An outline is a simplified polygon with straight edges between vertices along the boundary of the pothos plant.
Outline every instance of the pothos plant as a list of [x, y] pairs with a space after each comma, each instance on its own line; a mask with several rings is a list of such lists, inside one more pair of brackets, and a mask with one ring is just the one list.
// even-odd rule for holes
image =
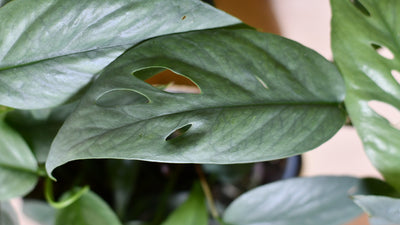
[[[8, 202], [11, 198], [24, 197], [24, 213], [39, 224], [57, 225], [80, 224], [94, 225], [109, 224], [211, 224], [242, 225], [269, 224], [342, 224], [365, 212], [371, 217], [370, 224], [400, 224], [400, 131], [371, 108], [370, 103], [374, 100], [400, 108], [400, 87], [394, 77], [400, 69], [400, 18], [400, 2], [396, 0], [332, 0], [332, 45], [334, 64], [313, 51], [295, 42], [276, 35], [258, 32], [237, 19], [198, 0], [21, 0], [5, 1], [0, 2], [0, 172], [0, 225], [20, 224]], [[385, 180], [336, 176], [300, 177], [257, 186], [224, 205], [214, 194], [214, 187], [221, 183], [228, 184], [220, 193], [233, 192], [229, 182], [236, 182], [254, 163], [284, 158], [312, 150], [329, 139], [344, 125], [347, 115], [359, 133], [368, 156]], [[199, 93], [172, 93], [162, 87], [153, 86], [144, 81], [164, 70], [169, 70], [192, 81], [199, 88]], [[391, 50], [392, 57], [383, 57], [378, 51], [383, 48]]]

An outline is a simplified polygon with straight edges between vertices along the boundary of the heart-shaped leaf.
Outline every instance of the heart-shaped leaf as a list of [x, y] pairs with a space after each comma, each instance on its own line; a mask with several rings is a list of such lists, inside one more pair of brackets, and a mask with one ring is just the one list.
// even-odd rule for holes
[[3, 119], [4, 115], [0, 112], [0, 185], [0, 201], [23, 195], [30, 191], [35, 185], [38, 178], [37, 169], [37, 163], [29, 148], [20, 135], [6, 124]]
[[400, 18], [398, 14], [400, 10], [400, 0], [361, 0], [352, 2], [348, 0], [332, 0], [332, 47], [335, 59], [345, 78], [347, 89], [347, 93], [345, 102], [352, 121], [362, 140], [367, 154], [374, 165], [383, 175], [387, 181], [400, 190], [400, 132], [396, 125], [391, 123], [378, 112], [371, 103], [386, 103], [400, 110], [400, 87], [396, 79], [396, 71], [400, 71], [400, 39], [398, 35], [400, 31]]
[[367, 196], [359, 195], [354, 197], [354, 202], [362, 208], [370, 217], [370, 221], [371, 225], [388, 225], [388, 224], [392, 225], [400, 224], [400, 211], [399, 213], [400, 205], [400, 198], [393, 198], [381, 196]]
[[146, 39], [160, 35], [191, 30], [231, 25], [240, 21], [198, 0], [50, 0], [14, 0], [0, 8], [0, 104], [23, 109], [33, 109], [49, 107], [65, 102], [86, 85], [92, 79], [93, 75], [100, 71], [128, 48]]
[[350, 196], [356, 193], [360, 193], [361, 189], [366, 189], [362, 180], [350, 177], [335, 177], [319, 177], [297, 178], [276, 182], [259, 187], [248, 192], [242, 195], [233, 202], [226, 210], [223, 218], [225, 222], [231, 225], [312, 225], [316, 224], [333, 225], [341, 225], [358, 216], [363, 212], [352, 201]]
[[[339, 105], [344, 97], [344, 87], [342, 79], [335, 66], [316, 53], [295, 42], [270, 34], [266, 34], [242, 27], [229, 28], [192, 32], [161, 37], [144, 42], [132, 49], [106, 68], [73, 114], [69, 117], [53, 142], [47, 163], [47, 169], [50, 173], [54, 168], [71, 160], [95, 158], [112, 158], [133, 159], [179, 163], [214, 163], [223, 164], [262, 161], [280, 158], [302, 153], [316, 147], [330, 138], [344, 123], [344, 114]], [[201, 88], [201, 94], [170, 93], [151, 86], [132, 74], [140, 74], [143, 79], [144, 69], [166, 68], [186, 76]]]

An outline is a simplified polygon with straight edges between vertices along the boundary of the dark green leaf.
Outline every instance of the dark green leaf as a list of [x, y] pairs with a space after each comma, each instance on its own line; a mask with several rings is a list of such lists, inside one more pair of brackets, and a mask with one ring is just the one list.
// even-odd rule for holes
[[400, 199], [381, 196], [364, 196], [360, 195], [354, 197], [354, 202], [358, 205], [371, 217], [370, 220], [371, 225], [395, 225], [400, 224]]
[[362, 211], [354, 204], [350, 198], [352, 194], [359, 191], [360, 180], [356, 178], [346, 177], [313, 177], [311, 178], [297, 178], [276, 182], [256, 188], [244, 194], [235, 200], [226, 210], [223, 218], [226, 223], [233, 225], [313, 225], [317, 224], [332, 225], [341, 225], [362, 213]]
[[[332, 64], [316, 53], [295, 42], [274, 35], [261, 33], [250, 29], [234, 27], [230, 28], [202, 31], [166, 36], [147, 41], [135, 47], [121, 57], [105, 70], [82, 101], [79, 107], [69, 118], [59, 132], [52, 146], [47, 163], [47, 169], [49, 173], [56, 167], [72, 160], [94, 158], [115, 158], [184, 163], [239, 163], [269, 160], [299, 154], [316, 147], [330, 138], [344, 124], [344, 114], [339, 105], [344, 97], [344, 86], [340, 75]], [[135, 77], [132, 73], [153, 67], [166, 68], [188, 77], [200, 87], [201, 94], [168, 93], [152, 86]], [[133, 95], [147, 100], [110, 107], [96, 104], [114, 91], [125, 92], [127, 97]], [[175, 138], [171, 138], [178, 130], [182, 131]]]
[[201, 188], [200, 184], [195, 184], [187, 200], [168, 217], [166, 221], [161, 224], [164, 225], [176, 225], [180, 224], [189, 225], [208, 225], [208, 217], [207, 208], [206, 204], [205, 197]]
[[36, 1], [26, 0], [15, 0], [0, 8], [0, 61], [0, 104], [23, 109], [34, 109], [54, 106], [66, 101], [86, 85], [92, 79], [94, 74], [100, 71], [128, 48], [146, 39], [164, 34], [236, 24], [238, 20], [198, 0], [69, 0], [40, 0]]
[[20, 224], [16, 213], [12, 207], [8, 202], [0, 202], [0, 225], [18, 225]]
[[29, 148], [21, 136], [6, 124], [2, 119], [3, 115], [0, 112], [0, 185], [0, 200], [4, 200], [23, 195], [30, 191], [35, 185], [37, 181], [37, 164], [35, 159]]
[[[347, 89], [347, 93], [345, 102], [352, 121], [356, 128], [363, 142], [367, 154], [374, 165], [383, 175], [387, 181], [400, 190], [400, 132], [396, 125], [391, 123], [372, 107], [374, 103], [385, 103], [400, 110], [400, 87], [395, 77], [400, 69], [400, 40], [398, 35], [400, 31], [400, 19], [398, 15], [400, 11], [400, 0], [359, 0], [357, 5], [353, 5], [350, 0], [331, 0], [333, 17], [332, 22], [332, 47], [335, 59], [345, 78]], [[391, 52], [385, 56], [381, 52], [384, 48]]]
[[45, 202], [36, 200], [24, 200], [23, 205], [23, 214], [31, 220], [41, 225], [54, 225], [55, 219], [56, 210], [50, 206], [50, 205]]
[[80, 225], [119, 225], [121, 224], [116, 216], [113, 212], [111, 208], [99, 197], [94, 193], [89, 191], [84, 194], [80, 198], [70, 205], [60, 210], [59, 211], [56, 216], [56, 221], [55, 225], [63, 225], [67, 224]]

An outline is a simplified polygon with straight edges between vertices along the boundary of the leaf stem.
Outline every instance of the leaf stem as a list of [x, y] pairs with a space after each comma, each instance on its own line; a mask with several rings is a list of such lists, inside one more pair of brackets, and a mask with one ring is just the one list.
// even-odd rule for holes
[[214, 203], [214, 200], [209, 186], [201, 165], [196, 164], [195, 167], [197, 173], [198, 173], [200, 181], [200, 183], [204, 192], [210, 211], [211, 214], [214, 219], [218, 221], [221, 221], [219, 214], [216, 207]]
[[54, 200], [53, 191], [53, 186], [52, 181], [50, 178], [46, 178], [45, 183], [45, 198], [47, 201], [53, 208], [60, 209], [64, 208], [70, 205], [80, 198], [82, 195], [89, 191], [89, 186], [85, 186], [66, 198], [62, 200], [57, 202]]

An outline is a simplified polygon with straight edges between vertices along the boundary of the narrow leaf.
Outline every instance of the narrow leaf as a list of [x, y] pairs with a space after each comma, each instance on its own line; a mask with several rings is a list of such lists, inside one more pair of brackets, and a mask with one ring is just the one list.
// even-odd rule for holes
[[[233, 27], [231, 28], [192, 32], [161, 37], [144, 42], [132, 49], [117, 60], [104, 71], [81, 102], [76, 111], [69, 117], [53, 142], [46, 167], [49, 173], [55, 168], [71, 160], [95, 158], [115, 158], [182, 163], [214, 163], [223, 164], [262, 161], [281, 158], [302, 153], [316, 147], [334, 135], [344, 122], [344, 114], [339, 105], [344, 97], [344, 86], [340, 75], [332, 64], [316, 53], [294, 42], [275, 35], [261, 33], [247, 28]], [[153, 67], [166, 68], [188, 77], [201, 88], [201, 94], [169, 93], [147, 84], [133, 74]], [[98, 104], [103, 98], [116, 100], [113, 106]], [[122, 96], [128, 96], [140, 101], [120, 103]], [[258, 80], [263, 80], [267, 87]]]
[[36, 1], [24, 0], [15, 0], [0, 8], [0, 73], [0, 104], [22, 109], [34, 109], [54, 106], [64, 102], [70, 98], [86, 85], [93, 77], [97, 73], [130, 47], [146, 39], [165, 34], [230, 25], [240, 21], [198, 0], [68, 0], [40, 0]]
[[398, 35], [400, 31], [400, 18], [398, 14], [400, 10], [400, 0], [361, 0], [354, 4], [348, 0], [331, 0], [333, 17], [332, 22], [332, 47], [335, 59], [345, 78], [347, 93], [345, 103], [352, 121], [362, 140], [367, 154], [374, 165], [383, 175], [387, 181], [400, 190], [400, 148], [400, 131], [395, 124], [391, 124], [389, 118], [382, 117], [378, 111], [386, 109], [374, 110], [370, 103], [377, 101], [391, 105], [400, 110], [400, 87], [394, 76], [394, 71], [400, 71], [400, 40]]
[[0, 200], [4, 200], [23, 195], [30, 191], [35, 185], [37, 181], [37, 164], [35, 159], [29, 148], [20, 135], [11, 128], [0, 118], [0, 185]]
[[233, 225], [312, 225], [316, 224], [333, 225], [340, 225], [363, 213], [352, 201], [350, 196], [356, 192], [360, 184], [360, 180], [356, 178], [346, 177], [310, 177], [308, 178], [297, 178], [276, 182], [259, 187], [248, 192], [242, 195], [233, 202], [226, 210], [223, 218], [226, 223]]
[[118, 219], [110, 207], [99, 197], [95, 193], [88, 191], [82, 197], [67, 207], [62, 209], [57, 213], [55, 225], [63, 225], [67, 224], [82, 225], [121, 225]]
[[400, 224], [400, 198], [393, 198], [381, 196], [367, 196], [359, 195], [354, 197], [354, 202], [358, 205], [371, 217], [370, 220], [371, 225], [393, 225]]
[[190, 225], [208, 225], [208, 219], [207, 208], [204, 194], [199, 184], [195, 184], [187, 200], [172, 213], [168, 218], [162, 225], [175, 225], [179, 224]]

